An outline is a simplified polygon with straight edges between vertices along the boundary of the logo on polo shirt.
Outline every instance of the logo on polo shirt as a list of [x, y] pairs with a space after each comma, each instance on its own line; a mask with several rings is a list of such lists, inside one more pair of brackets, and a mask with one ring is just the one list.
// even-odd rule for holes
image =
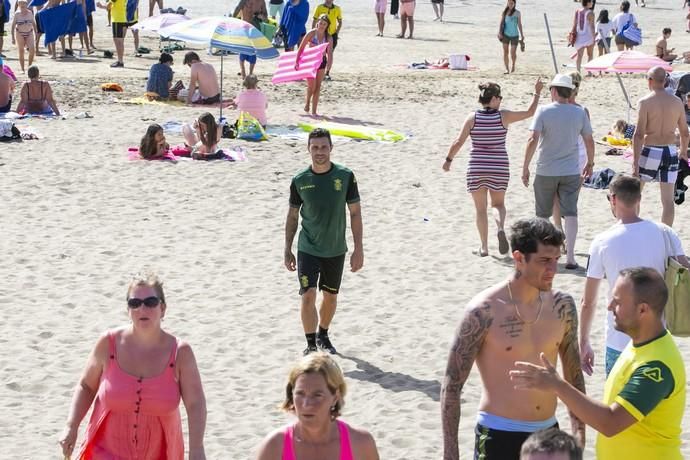
[[659, 383], [663, 381], [660, 368], [656, 367], [657, 368], [652, 368], [644, 369], [642, 373], [643, 373], [643, 375], [656, 383]]
[[340, 179], [335, 179], [334, 182], [334, 190], [337, 191], [342, 191], [342, 180]]

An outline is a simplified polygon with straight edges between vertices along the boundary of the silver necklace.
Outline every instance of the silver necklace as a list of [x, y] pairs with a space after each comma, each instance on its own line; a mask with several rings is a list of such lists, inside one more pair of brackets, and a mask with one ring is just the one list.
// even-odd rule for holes
[[514, 301], [511, 288], [511, 283], [509, 280], [507, 286], [510, 299], [514, 306], [516, 315], [520, 321], [528, 325], [536, 323], [539, 319], [542, 311], [543, 304], [541, 291], [539, 291], [539, 308], [535, 319], [529, 322], [524, 320], [522, 316], [519, 311], [518, 304]]

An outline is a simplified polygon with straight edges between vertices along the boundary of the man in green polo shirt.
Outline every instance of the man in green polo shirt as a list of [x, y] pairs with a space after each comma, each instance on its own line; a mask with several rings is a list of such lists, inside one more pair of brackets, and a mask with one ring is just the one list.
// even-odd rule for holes
[[[291, 271], [297, 270], [301, 297], [301, 318], [307, 342], [306, 354], [323, 349], [334, 355], [336, 351], [328, 336], [328, 329], [335, 313], [347, 248], [345, 236], [346, 226], [345, 207], [349, 208], [354, 250], [350, 258], [351, 271], [356, 272], [363, 267], [363, 254], [362, 237], [363, 229], [357, 183], [353, 173], [347, 168], [330, 162], [332, 143], [329, 131], [315, 128], [309, 135], [308, 144], [312, 165], [293, 177], [290, 188], [289, 210], [286, 223], [284, 262], [287, 269]], [[292, 251], [292, 244], [297, 231], [300, 214], [302, 218], [302, 228], [299, 235], [297, 259]], [[324, 293], [318, 315], [316, 308], [316, 286]]]

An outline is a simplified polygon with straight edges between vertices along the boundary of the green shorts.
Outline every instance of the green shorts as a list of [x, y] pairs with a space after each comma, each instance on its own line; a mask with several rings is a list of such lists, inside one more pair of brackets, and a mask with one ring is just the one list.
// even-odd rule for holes
[[549, 218], [552, 214], [554, 200], [558, 199], [562, 216], [577, 216], [577, 205], [581, 181], [581, 175], [555, 176], [548, 176], [536, 175], [534, 182], [535, 205], [537, 217]]

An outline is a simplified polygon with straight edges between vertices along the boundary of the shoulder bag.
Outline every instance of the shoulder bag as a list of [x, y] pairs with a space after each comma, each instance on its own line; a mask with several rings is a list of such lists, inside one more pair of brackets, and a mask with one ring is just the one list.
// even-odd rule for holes
[[671, 257], [672, 251], [670, 236], [664, 227], [659, 226], [663, 235], [667, 257], [664, 279], [668, 290], [668, 300], [664, 312], [665, 319], [667, 328], [672, 335], [680, 337], [690, 337], [690, 273], [687, 268], [680, 264], [675, 258]]

